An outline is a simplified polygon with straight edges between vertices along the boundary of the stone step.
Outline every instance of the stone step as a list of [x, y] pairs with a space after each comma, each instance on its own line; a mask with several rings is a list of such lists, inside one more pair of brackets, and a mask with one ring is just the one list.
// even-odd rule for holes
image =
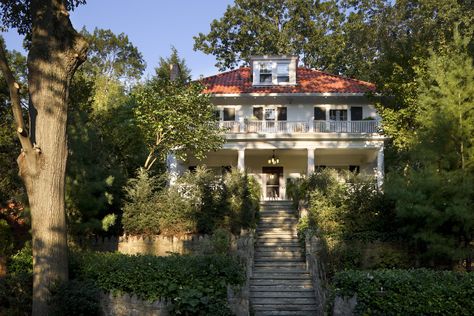
[[264, 225], [260, 225], [257, 227], [257, 231], [262, 231], [278, 229], [282, 230], [293, 231], [297, 231], [297, 229], [296, 225], [290, 225], [272, 224], [266, 224]]
[[274, 253], [256, 253], [255, 255], [255, 259], [264, 259], [266, 258], [268, 260], [274, 259], [293, 258], [303, 259], [303, 257], [301, 253], [278, 253], [280, 254]]
[[280, 240], [272, 241], [264, 240], [266, 241], [261, 240], [263, 241], [257, 241], [256, 246], [257, 247], [276, 247], [274, 246], [281, 247], [300, 247], [300, 243], [297, 241], [290, 240], [284, 241]]
[[256, 256], [262, 257], [266, 256], [275, 257], [279, 257], [279, 256], [283, 257], [292, 256], [290, 257], [297, 256], [302, 256], [302, 252], [299, 250], [274, 250], [268, 251], [257, 249], [255, 253]]
[[296, 251], [296, 250], [300, 251], [301, 249], [302, 248], [298, 245], [280, 245], [276, 244], [274, 245], [257, 245], [256, 248], [257, 251]]
[[305, 269], [306, 267], [306, 263], [302, 262], [286, 262], [276, 261], [278, 262], [272, 261], [263, 261], [259, 262], [255, 262], [254, 264], [254, 268], [261, 267], [265, 267], [284, 268], [290, 268]]
[[253, 272], [252, 275], [251, 279], [271, 279], [298, 280], [311, 280], [309, 273], [295, 273], [279, 272], [275, 273], [259, 272]]
[[269, 235], [270, 234], [275, 233], [283, 235], [293, 236], [297, 236], [297, 234], [296, 230], [292, 229], [285, 229], [276, 228], [272, 229], [267, 229], [263, 230], [261, 229], [257, 229], [257, 236]]
[[254, 263], [265, 263], [269, 262], [278, 263], [284, 263], [288, 262], [297, 263], [305, 263], [304, 258], [270, 258], [266, 257], [268, 258], [256, 258], [254, 259]]
[[255, 316], [260, 316], [280, 315], [291, 316], [295, 315], [302, 316], [307, 316], [311, 315], [312, 316], [316, 314], [317, 309], [315, 304], [308, 305], [290, 306], [286, 304], [254, 304], [253, 308]]
[[282, 241], [297, 241], [298, 239], [299, 238], [295, 235], [297, 234], [291, 234], [273, 233], [261, 233], [257, 235], [257, 238], [263, 241], [267, 241], [267, 239], [276, 239]]
[[280, 284], [276, 285], [251, 285], [249, 289], [253, 292], [292, 292], [307, 291], [313, 293], [314, 289], [311, 285], [287, 285]]
[[290, 274], [299, 273], [305, 273], [307, 272], [306, 269], [302, 268], [293, 268], [295, 267], [288, 268], [290, 267], [285, 268], [265, 267], [258, 267], [254, 269], [254, 272], [257, 273], [263, 272], [264, 273], [292, 273]]
[[259, 306], [259, 309], [253, 309], [256, 310], [260, 310], [273, 311], [277, 310], [294, 311], [305, 311], [312, 310], [310, 311], [316, 310], [316, 299], [297, 299], [293, 298], [287, 299], [275, 298], [277, 299], [267, 298], [262, 299], [251, 299], [253, 306]]
[[309, 279], [251, 279], [249, 284], [251, 285], [249, 286], [294, 286], [311, 287], [312, 289], [312, 281]]
[[306, 269], [301, 267], [296, 268], [294, 267], [254, 267], [253, 271], [259, 273], [261, 272], [266, 273], [292, 273], [297, 270], [301, 272], [306, 272]]
[[260, 212], [260, 220], [266, 219], [267, 220], [271, 220], [271, 219], [275, 220], [279, 219], [281, 220], [285, 220], [296, 221], [297, 219], [295, 215], [293, 213], [281, 211], [277, 212], [272, 212]]
[[315, 299], [314, 292], [312, 291], [306, 291], [290, 292], [284, 291], [276, 292], [278, 291], [272, 292], [258, 292], [250, 291], [250, 297], [254, 302], [256, 298], [265, 298], [277, 298], [289, 303], [293, 304], [292, 299], [302, 299], [302, 301], [309, 304], [314, 303]]
[[288, 231], [292, 232], [296, 232], [297, 227], [295, 226], [297, 225], [286, 225], [274, 224], [270, 224], [272, 225], [264, 226], [258, 226], [257, 228], [257, 232], [260, 231], [283, 231], [288, 232]]
[[297, 236], [296, 231], [285, 231], [287, 232], [279, 231], [274, 231], [276, 232], [270, 231], [266, 231], [258, 230], [257, 228], [257, 237], [264, 236], [269, 236], [273, 235], [277, 236], [279, 235], [293, 237], [294, 237], [296, 241], [298, 238], [298, 234]]

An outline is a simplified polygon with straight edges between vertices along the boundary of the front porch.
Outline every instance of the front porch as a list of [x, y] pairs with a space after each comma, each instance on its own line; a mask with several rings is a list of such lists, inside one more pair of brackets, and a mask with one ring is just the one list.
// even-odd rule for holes
[[[262, 200], [287, 200], [286, 188], [288, 181], [309, 175], [319, 167], [353, 171], [374, 176], [377, 180], [378, 185], [381, 186], [383, 181], [383, 147], [337, 148], [276, 148], [268, 144], [264, 148], [224, 149], [208, 154], [207, 158], [200, 161], [194, 158], [190, 158], [186, 161], [179, 163], [174, 170], [178, 174], [187, 169], [191, 169], [197, 166], [204, 165], [218, 174], [221, 174], [231, 169], [245, 171], [260, 183], [262, 190]], [[271, 157], [275, 157], [277, 161], [271, 162]]]

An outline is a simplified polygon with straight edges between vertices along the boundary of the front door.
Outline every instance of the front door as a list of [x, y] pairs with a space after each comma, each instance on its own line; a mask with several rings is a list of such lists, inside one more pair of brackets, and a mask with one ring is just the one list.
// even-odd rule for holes
[[281, 198], [280, 185], [283, 178], [283, 167], [263, 167], [262, 170], [264, 181], [265, 198], [269, 200], [276, 200]]

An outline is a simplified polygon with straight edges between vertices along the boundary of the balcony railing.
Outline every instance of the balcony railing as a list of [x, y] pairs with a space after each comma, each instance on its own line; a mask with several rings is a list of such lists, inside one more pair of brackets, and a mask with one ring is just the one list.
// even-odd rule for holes
[[245, 122], [231, 121], [220, 121], [219, 126], [227, 131], [227, 133], [377, 133], [379, 130], [379, 122], [374, 120], [366, 121], [314, 121], [310, 122], [300, 121], [249, 121]]
[[313, 121], [313, 131], [319, 133], [377, 133], [379, 130], [379, 122], [374, 120], [367, 120], [363, 121]]

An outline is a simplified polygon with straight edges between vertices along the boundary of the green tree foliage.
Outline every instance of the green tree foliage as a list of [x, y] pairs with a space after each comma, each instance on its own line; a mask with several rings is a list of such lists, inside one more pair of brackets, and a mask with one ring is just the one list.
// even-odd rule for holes
[[[15, 130], [13, 116], [11, 108], [9, 104], [9, 93], [7, 85], [1, 73], [0, 75], [0, 139], [0, 174], [2, 175], [0, 178], [0, 207], [4, 206], [5, 202], [14, 198], [23, 200], [23, 185], [18, 175], [17, 165], [16, 160], [18, 156], [18, 151], [19, 145]], [[19, 77], [18, 79], [22, 87], [20, 91], [23, 99], [27, 93], [26, 88], [26, 58], [17, 51], [7, 52], [11, 66]]]
[[132, 235], [150, 235], [159, 234], [168, 235], [188, 233], [212, 233], [221, 228], [236, 234], [240, 233], [241, 228], [250, 228], [255, 226], [259, 204], [260, 188], [254, 179], [237, 172], [233, 172], [222, 177], [216, 177], [209, 169], [198, 167], [195, 173], [188, 172], [181, 176], [173, 186], [165, 187], [164, 179], [156, 176], [152, 176], [143, 168], [139, 170], [137, 178], [131, 179], [125, 189], [127, 194], [123, 210], [123, 217], [122, 222], [126, 233]]
[[107, 30], [95, 28], [92, 34], [84, 28], [81, 32], [90, 44], [88, 56], [88, 60], [81, 69], [80, 75], [89, 80], [93, 80], [93, 106], [94, 110], [110, 110], [122, 106], [127, 100], [126, 93], [133, 85], [137, 83], [146, 67], [143, 57], [136, 46], [128, 40], [128, 36], [123, 33], [116, 35], [111, 30]]
[[191, 70], [187, 66], [184, 59], [179, 57], [177, 49], [175, 47], [171, 47], [172, 52], [170, 56], [166, 58], [160, 57], [159, 66], [155, 68], [155, 76], [156, 80], [165, 81], [169, 81], [171, 78], [171, 72], [170, 70], [172, 66], [178, 66], [178, 71], [177, 73], [178, 77], [174, 79], [183, 84], [188, 82], [191, 78]]
[[[335, 1], [330, 1], [322, 3], [307, 0], [279, 1], [236, 0], [234, 6], [229, 6], [221, 19], [212, 21], [210, 33], [206, 35], [202, 33], [195, 37], [195, 49], [200, 50], [207, 54], [214, 54], [219, 62], [215, 65], [220, 69], [233, 68], [243, 61], [248, 62], [251, 55], [275, 54], [279, 55], [283, 54], [302, 55], [304, 61], [312, 54], [312, 50], [315, 46], [319, 46], [317, 50], [324, 49], [324, 44], [328, 44], [324, 35], [330, 31], [335, 29], [341, 21]], [[314, 45], [316, 42], [322, 45]]]
[[[143, 85], [136, 88], [133, 92], [135, 106], [134, 110], [137, 123], [141, 130], [148, 149], [149, 155], [144, 164], [145, 169], [150, 169], [156, 161], [162, 162], [168, 153], [172, 152], [179, 158], [184, 159], [190, 152], [198, 158], [204, 157], [207, 152], [216, 150], [222, 146], [224, 140], [221, 131], [218, 127], [214, 113], [214, 106], [210, 100], [210, 96], [202, 94], [203, 87], [198, 81], [185, 84], [179, 81], [160, 80], [160, 76], [150, 80]], [[161, 75], [159, 69], [166, 68], [168, 61], [164, 60], [157, 70], [157, 75]]]
[[115, 214], [120, 212], [123, 185], [145, 158], [146, 150], [139, 130], [134, 119], [133, 110], [125, 83], [138, 80], [145, 68], [141, 55], [124, 34], [115, 35], [109, 30], [95, 29], [92, 35], [85, 30], [81, 31], [90, 42], [89, 59], [75, 76], [70, 93], [70, 108], [68, 128], [69, 153], [66, 182], [67, 186], [66, 198], [69, 227], [74, 236], [102, 232], [109, 229]]
[[472, 213], [474, 197], [474, 70], [473, 60], [468, 53], [469, 39], [455, 36], [454, 44], [441, 53], [433, 53], [419, 73], [416, 122], [419, 127], [416, 134], [414, 149], [411, 155], [411, 165], [406, 168], [404, 177], [393, 175], [393, 179], [388, 182], [387, 191], [396, 202], [397, 213], [403, 222], [403, 232], [413, 238], [427, 260], [431, 259], [449, 265], [466, 259], [466, 268], [470, 270], [474, 249], [472, 243], [474, 239], [474, 214]]
[[[413, 147], [414, 135], [417, 125], [414, 119], [417, 110], [415, 104], [417, 84], [416, 80], [417, 70], [429, 56], [431, 50], [439, 51], [445, 48], [453, 38], [455, 23], [459, 25], [461, 33], [470, 38], [474, 15], [474, 7], [470, 1], [445, 0], [441, 1], [421, 0], [401, 0], [325, 1], [303, 0], [279, 1], [237, 0], [234, 5], [228, 7], [222, 18], [212, 21], [210, 33], [196, 35], [194, 48], [215, 56], [219, 70], [232, 68], [243, 62], [248, 62], [251, 55], [277, 54], [292, 54], [300, 56], [306, 66], [312, 67], [376, 83], [380, 92], [390, 97], [384, 100], [379, 109], [384, 121], [384, 133], [392, 138], [390, 143], [397, 152], [403, 153]], [[471, 38], [470, 55], [474, 53]], [[396, 165], [403, 165], [403, 161], [397, 160]]]

